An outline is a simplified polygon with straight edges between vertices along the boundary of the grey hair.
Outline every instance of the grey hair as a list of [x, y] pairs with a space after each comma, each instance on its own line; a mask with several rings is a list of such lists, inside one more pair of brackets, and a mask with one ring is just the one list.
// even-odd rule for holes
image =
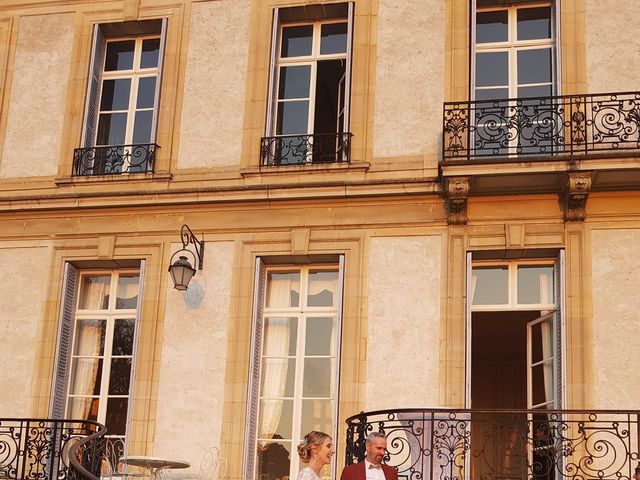
[[380, 432], [370, 432], [365, 439], [365, 443], [369, 443], [368, 444], [372, 443], [374, 439], [378, 438], [385, 439], [386, 441], [386, 436], [384, 433]]

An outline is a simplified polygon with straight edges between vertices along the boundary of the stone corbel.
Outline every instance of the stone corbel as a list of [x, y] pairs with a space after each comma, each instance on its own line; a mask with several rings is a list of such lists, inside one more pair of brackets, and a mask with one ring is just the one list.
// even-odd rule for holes
[[568, 175], [567, 189], [565, 193], [565, 221], [583, 221], [586, 216], [586, 206], [592, 183], [591, 172], [573, 172]]
[[448, 199], [449, 214], [448, 215], [448, 223], [455, 225], [462, 225], [467, 223], [467, 203], [470, 190], [470, 181], [469, 177], [452, 177], [447, 179], [446, 192]]

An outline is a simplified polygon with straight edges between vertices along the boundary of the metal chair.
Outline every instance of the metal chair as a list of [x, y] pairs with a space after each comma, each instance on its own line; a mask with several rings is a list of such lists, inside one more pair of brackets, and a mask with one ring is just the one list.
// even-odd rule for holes
[[213, 480], [224, 479], [227, 472], [228, 464], [227, 460], [220, 457], [218, 448], [212, 447], [204, 452], [200, 463], [200, 467], [197, 480]]

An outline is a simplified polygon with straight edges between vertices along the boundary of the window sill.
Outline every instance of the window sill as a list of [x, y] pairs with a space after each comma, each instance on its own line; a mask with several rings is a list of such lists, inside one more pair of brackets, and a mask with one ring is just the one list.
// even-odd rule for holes
[[241, 169], [240, 173], [242, 177], [251, 177], [258, 176], [309, 173], [315, 172], [320, 173], [334, 173], [341, 172], [366, 171], [370, 169], [370, 162], [358, 162], [348, 163], [334, 163], [312, 164], [297, 165], [275, 166], [260, 166]]
[[64, 176], [55, 178], [54, 181], [57, 186], [77, 185], [86, 184], [115, 183], [128, 183], [138, 181], [170, 181], [174, 175], [167, 171], [161, 171], [159, 172], [136, 173], [104, 175], [84, 176]]

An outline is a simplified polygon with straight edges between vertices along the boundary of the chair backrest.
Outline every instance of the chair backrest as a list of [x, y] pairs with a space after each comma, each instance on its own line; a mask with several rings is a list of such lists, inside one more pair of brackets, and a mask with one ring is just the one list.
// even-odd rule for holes
[[213, 480], [222, 479], [226, 475], [227, 465], [226, 459], [220, 457], [218, 448], [212, 447], [205, 451], [202, 457], [198, 476], [198, 480]]
[[120, 473], [122, 466], [119, 462], [125, 453], [125, 446], [124, 439], [119, 437], [111, 437], [106, 439], [105, 454], [103, 461], [103, 476], [112, 476]]

